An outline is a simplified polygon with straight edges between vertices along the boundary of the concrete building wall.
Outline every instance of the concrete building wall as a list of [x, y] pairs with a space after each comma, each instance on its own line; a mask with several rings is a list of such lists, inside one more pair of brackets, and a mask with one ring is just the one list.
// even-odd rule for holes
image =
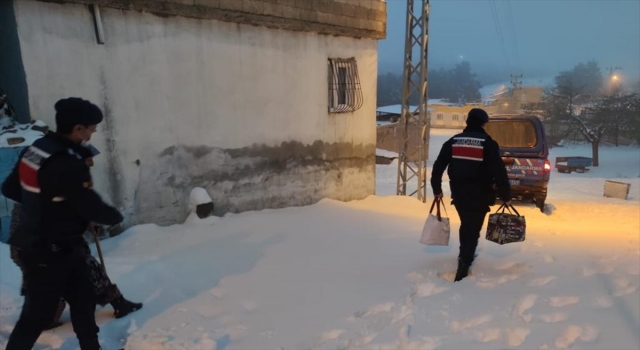
[[[222, 21], [174, 16], [163, 17], [148, 13], [103, 7], [101, 12], [106, 44], [97, 45], [92, 14], [85, 5], [20, 0], [14, 2], [18, 33], [26, 75], [32, 117], [54, 125], [53, 103], [61, 97], [78, 96], [94, 101], [103, 108], [106, 116], [93, 143], [104, 152], [97, 158], [94, 173], [98, 190], [127, 214], [129, 224], [152, 222], [163, 224], [179, 222], [186, 217], [189, 191], [196, 186], [206, 188], [216, 204], [217, 213], [311, 204], [322, 198], [345, 200], [359, 199], [374, 193], [375, 179], [377, 40], [329, 36], [310, 32], [275, 29]], [[356, 57], [365, 105], [354, 113], [328, 114], [328, 58]]]
[[278, 29], [315, 32], [325, 34], [364, 38], [372, 38], [381, 39], [386, 36], [386, 2], [382, 0], [39, 0], [49, 2], [60, 3], [95, 4], [101, 7], [147, 12], [165, 16], [177, 16], [202, 19], [210, 19], [263, 26]]

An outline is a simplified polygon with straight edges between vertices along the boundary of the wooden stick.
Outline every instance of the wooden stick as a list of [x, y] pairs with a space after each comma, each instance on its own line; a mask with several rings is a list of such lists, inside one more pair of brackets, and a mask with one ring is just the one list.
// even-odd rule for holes
[[94, 237], [95, 242], [96, 246], [103, 269], [106, 274], [106, 266], [104, 260], [103, 254], [101, 248], [98, 235], [93, 225], [90, 225], [89, 228], [90, 231]]

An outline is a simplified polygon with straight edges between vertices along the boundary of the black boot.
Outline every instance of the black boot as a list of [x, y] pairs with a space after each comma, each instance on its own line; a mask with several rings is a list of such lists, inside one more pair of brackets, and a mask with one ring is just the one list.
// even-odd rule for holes
[[468, 276], [470, 264], [465, 263], [465, 262], [460, 260], [458, 264], [458, 267], [454, 281], [455, 282], [457, 282], [463, 279]]
[[126, 316], [131, 313], [136, 311], [142, 308], [143, 304], [141, 303], [134, 303], [125, 299], [125, 298], [121, 296], [115, 300], [110, 303], [114, 309], [114, 318], [121, 318]]
[[66, 307], [66, 301], [63, 299], [61, 299], [56, 310], [56, 313], [53, 320], [51, 324], [44, 329], [46, 330], [50, 330], [58, 327], [64, 324], [60, 321], [60, 320], [63, 313]]

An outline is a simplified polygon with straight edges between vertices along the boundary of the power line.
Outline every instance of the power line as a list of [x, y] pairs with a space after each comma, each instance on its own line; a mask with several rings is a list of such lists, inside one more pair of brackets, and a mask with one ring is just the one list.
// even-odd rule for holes
[[520, 60], [518, 43], [516, 30], [515, 29], [515, 23], [513, 17], [513, 13], [510, 0], [505, 0], [506, 5], [508, 13], [509, 23], [510, 24], [513, 41], [514, 48], [515, 52], [516, 62], [518, 68], [520, 72], [522, 71], [521, 60]]
[[510, 70], [512, 65], [508, 55], [505, 47], [504, 38], [500, 24], [497, 9], [493, 1], [489, 0], [490, 8], [491, 8], [492, 16], [498, 37], [502, 53]]

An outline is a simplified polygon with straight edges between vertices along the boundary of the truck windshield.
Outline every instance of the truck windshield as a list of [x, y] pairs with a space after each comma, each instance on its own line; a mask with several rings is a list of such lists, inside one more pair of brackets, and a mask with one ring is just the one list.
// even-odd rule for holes
[[491, 121], [485, 125], [486, 132], [498, 143], [501, 148], [534, 148], [537, 144], [537, 135], [535, 126], [530, 121], [524, 120], [502, 120], [498, 121]]

